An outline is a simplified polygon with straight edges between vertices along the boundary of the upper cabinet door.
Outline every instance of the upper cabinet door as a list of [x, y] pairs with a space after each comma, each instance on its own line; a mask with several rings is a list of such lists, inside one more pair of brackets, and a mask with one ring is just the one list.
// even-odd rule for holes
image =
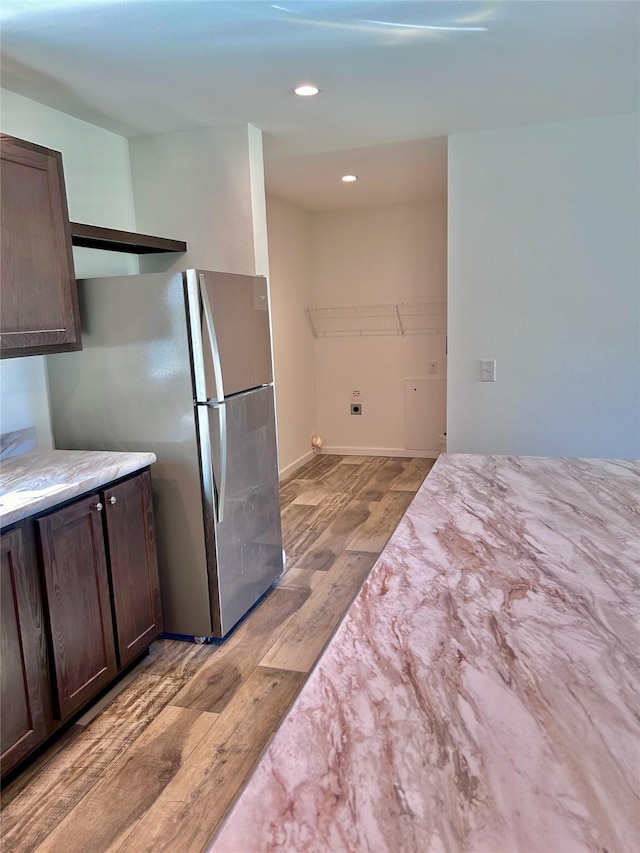
[[0, 182], [1, 280], [0, 357], [10, 357], [51, 353], [81, 349], [79, 312], [61, 153], [5, 135], [0, 135]]

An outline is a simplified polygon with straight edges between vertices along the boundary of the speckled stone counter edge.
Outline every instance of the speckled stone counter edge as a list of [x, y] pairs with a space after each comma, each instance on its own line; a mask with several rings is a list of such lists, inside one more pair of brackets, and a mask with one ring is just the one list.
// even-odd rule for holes
[[150, 465], [157, 460], [153, 452], [125, 452], [73, 450], [32, 451], [0, 462], [0, 527], [6, 527], [28, 517], [48, 509]]

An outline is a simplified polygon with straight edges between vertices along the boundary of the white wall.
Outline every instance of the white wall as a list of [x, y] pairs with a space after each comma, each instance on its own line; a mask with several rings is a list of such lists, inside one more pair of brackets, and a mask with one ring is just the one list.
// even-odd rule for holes
[[316, 388], [314, 338], [306, 316], [306, 309], [312, 304], [311, 281], [311, 215], [286, 202], [270, 197], [267, 201], [267, 211], [275, 380], [277, 410], [280, 472], [284, 477], [311, 456], [310, 438], [317, 428]]
[[[2, 89], [0, 125], [3, 132], [62, 152], [70, 220], [135, 231], [127, 139], [123, 138], [11, 92]], [[0, 431], [5, 432], [32, 427], [36, 428], [39, 448], [51, 448], [53, 443], [50, 420], [44, 357], [39, 356], [0, 360]], [[76, 276], [83, 276], [137, 272], [137, 260], [131, 256], [82, 249], [74, 251]]]
[[[446, 203], [438, 202], [350, 210], [312, 214], [312, 255], [313, 301], [315, 307], [374, 305], [405, 302], [446, 302]], [[405, 449], [405, 379], [427, 377], [427, 361], [438, 360], [441, 381], [434, 381], [428, 388], [434, 404], [444, 408], [445, 380], [444, 336], [410, 335], [363, 337], [319, 337], [316, 341], [316, 367], [318, 410], [318, 430], [326, 446], [344, 452], [375, 452], [401, 455]], [[351, 392], [361, 391], [363, 415], [350, 415]], [[429, 451], [435, 455], [438, 449], [436, 436]], [[439, 430], [445, 429], [444, 418]]]
[[140, 259], [141, 271], [179, 270], [192, 267], [247, 274], [264, 273], [267, 255], [264, 204], [264, 186], [261, 169], [262, 152], [260, 132], [245, 123], [227, 126], [137, 137], [130, 140], [131, 164], [137, 225], [140, 232], [188, 241], [188, 253], [176, 255], [149, 255]]
[[[1, 131], [62, 151], [70, 220], [187, 240], [190, 249], [185, 255], [145, 256], [139, 266], [138, 256], [84, 249], [74, 249], [76, 277], [128, 274], [157, 269], [180, 269], [190, 266], [269, 275], [261, 131], [247, 124], [145, 137], [128, 140], [3, 89]], [[29, 357], [0, 361], [0, 432], [6, 432], [36, 426], [39, 447], [53, 446], [44, 357]], [[135, 208], [132, 176], [135, 180]]]
[[[454, 451], [625, 458], [640, 456], [639, 134], [637, 116], [620, 116], [454, 136], [449, 140], [449, 321], [448, 448]], [[479, 359], [497, 359], [497, 383], [479, 382]]]

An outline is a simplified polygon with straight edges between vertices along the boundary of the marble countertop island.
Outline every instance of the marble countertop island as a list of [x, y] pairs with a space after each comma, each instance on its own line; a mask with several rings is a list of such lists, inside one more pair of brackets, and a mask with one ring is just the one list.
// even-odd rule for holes
[[131, 452], [53, 450], [49, 451], [34, 451], [0, 461], [0, 526], [4, 527], [64, 502], [149, 465], [156, 461], [155, 453], [148, 452]]
[[441, 853], [552, 853], [636, 851], [640, 849], [640, 676], [639, 645], [640, 466], [639, 462], [444, 454], [438, 460], [233, 807], [211, 847], [216, 853], [303, 852]]

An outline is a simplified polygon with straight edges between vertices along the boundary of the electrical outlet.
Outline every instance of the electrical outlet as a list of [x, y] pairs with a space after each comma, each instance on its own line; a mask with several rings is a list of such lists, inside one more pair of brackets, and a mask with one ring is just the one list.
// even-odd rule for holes
[[359, 403], [351, 403], [350, 408], [350, 414], [353, 415], [361, 415], [362, 413], [362, 405]]
[[361, 400], [361, 391], [359, 390], [353, 390], [351, 393], [351, 402], [360, 402]]
[[429, 361], [428, 364], [428, 374], [431, 375], [437, 375], [438, 373], [438, 362], [436, 361]]

